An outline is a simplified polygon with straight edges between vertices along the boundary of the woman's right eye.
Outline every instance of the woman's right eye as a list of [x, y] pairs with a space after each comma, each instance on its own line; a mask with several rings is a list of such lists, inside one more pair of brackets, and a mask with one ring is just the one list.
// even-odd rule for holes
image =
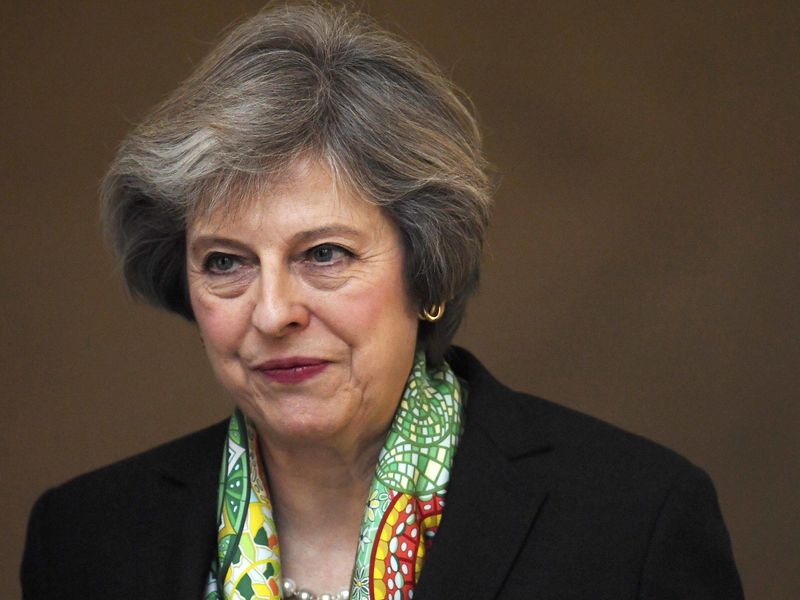
[[211, 254], [205, 259], [204, 268], [207, 272], [214, 274], [227, 274], [235, 271], [239, 263], [239, 259], [233, 255], [216, 252]]

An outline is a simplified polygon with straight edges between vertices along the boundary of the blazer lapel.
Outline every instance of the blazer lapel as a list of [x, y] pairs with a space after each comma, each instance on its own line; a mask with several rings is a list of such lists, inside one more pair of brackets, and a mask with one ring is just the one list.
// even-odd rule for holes
[[146, 598], [199, 600], [202, 596], [216, 546], [216, 514], [218, 479], [224, 445], [227, 421], [204, 431], [191, 446], [182, 445], [179, 452], [168, 452], [154, 456], [155, 475], [158, 479], [155, 486], [161, 527], [149, 527], [147, 544], [142, 544], [148, 553], [141, 553], [137, 569], [145, 581], [142, 586], [147, 589]]
[[203, 485], [192, 485], [187, 488], [185, 510], [182, 521], [183, 532], [176, 545], [172, 547], [172, 555], [176, 565], [171, 586], [174, 591], [173, 598], [197, 600], [203, 596], [204, 588], [216, 548], [216, 530], [217, 480]]
[[550, 445], [539, 432], [526, 429], [516, 424], [536, 422], [528, 415], [514, 415], [520, 411], [528, 412], [536, 407], [514, 400], [516, 395], [493, 379], [474, 358], [462, 352], [459, 359], [448, 358], [458, 374], [466, 373], [468, 392], [464, 433], [456, 455], [441, 525], [415, 591], [416, 600], [451, 598], [487, 599], [496, 597], [523, 543], [531, 533], [538, 511], [547, 498], [550, 477], [548, 472]]

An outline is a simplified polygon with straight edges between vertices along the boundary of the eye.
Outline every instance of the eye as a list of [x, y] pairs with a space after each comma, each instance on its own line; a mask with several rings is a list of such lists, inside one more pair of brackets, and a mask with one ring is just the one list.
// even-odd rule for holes
[[351, 255], [350, 252], [339, 246], [332, 244], [322, 244], [307, 251], [307, 258], [314, 263], [319, 264], [328, 264], [335, 263]]
[[205, 259], [204, 266], [205, 270], [213, 274], [224, 274], [234, 271], [239, 264], [239, 259], [233, 255], [217, 252], [213, 252]]

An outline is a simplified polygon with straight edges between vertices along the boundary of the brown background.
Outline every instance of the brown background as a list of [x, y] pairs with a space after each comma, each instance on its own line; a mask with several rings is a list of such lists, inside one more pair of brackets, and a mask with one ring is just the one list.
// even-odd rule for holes
[[[421, 42], [475, 99], [500, 183], [482, 291], [472, 306], [459, 342], [471, 348], [506, 382], [598, 416], [675, 448], [709, 471], [715, 480], [749, 598], [800, 598], [798, 452], [800, 345], [798, 242], [800, 176], [800, 10], [796, 2], [597, 3], [420, 1], [371, 2], [366, 7], [383, 23]], [[129, 301], [98, 229], [96, 187], [115, 147], [130, 125], [186, 75], [226, 24], [259, 8], [257, 1], [169, 1], [135, 2], [10, 2], [2, 7], [2, 288], [2, 508], [1, 578], [13, 597], [27, 514], [35, 497], [50, 485], [222, 418], [229, 409], [205, 364], [198, 338], [190, 324]]]

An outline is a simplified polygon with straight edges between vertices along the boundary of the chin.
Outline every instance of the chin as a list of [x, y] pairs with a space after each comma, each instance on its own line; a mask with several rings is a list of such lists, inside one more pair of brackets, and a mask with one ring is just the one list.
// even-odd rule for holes
[[262, 412], [256, 415], [249, 415], [257, 426], [260, 435], [282, 440], [282, 442], [290, 444], [303, 443], [323, 443], [335, 440], [346, 433], [349, 420], [341, 417], [334, 417], [330, 415], [306, 414], [299, 410], [291, 410], [289, 415], [282, 415], [277, 418], [273, 415], [266, 415]]

